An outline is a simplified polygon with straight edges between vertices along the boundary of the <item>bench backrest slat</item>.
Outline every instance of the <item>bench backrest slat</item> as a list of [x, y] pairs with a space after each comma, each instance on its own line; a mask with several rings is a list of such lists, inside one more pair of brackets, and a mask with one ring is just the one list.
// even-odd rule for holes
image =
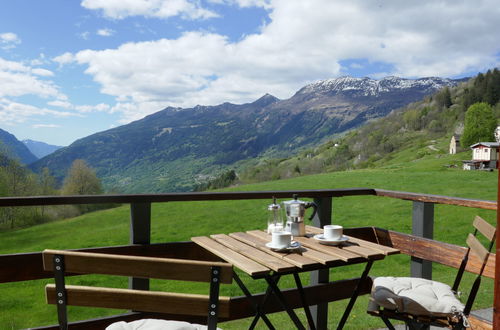
[[[206, 316], [207, 314], [209, 299], [207, 295], [186, 294], [164, 292], [124, 289], [67, 285], [65, 287], [68, 305], [77, 306], [120, 309], [139, 310], [139, 311], [164, 313], [180, 315], [185, 315]], [[230, 297], [219, 297], [218, 304], [218, 315], [221, 317], [229, 317], [229, 311]], [[57, 304], [55, 284], [47, 284], [46, 291], [47, 303], [52, 304]]]
[[43, 259], [44, 269], [48, 271], [53, 271], [53, 259], [54, 255], [64, 255], [65, 273], [92, 274], [101, 274], [161, 279], [182, 280], [189, 281], [210, 282], [210, 268], [213, 266], [220, 266], [221, 270], [220, 279], [221, 283], [231, 283], [232, 279], [232, 265], [224, 262], [216, 262], [198, 261], [183, 259], [160, 258], [96, 253], [54, 250], [45, 250], [43, 253]]
[[490, 241], [494, 239], [496, 231], [496, 228], [487, 222], [479, 216], [476, 216], [473, 222], [473, 226], [480, 232]]
[[483, 261], [485, 261], [488, 256], [489, 252], [474, 235], [469, 233], [469, 234], [466, 241], [472, 252]]

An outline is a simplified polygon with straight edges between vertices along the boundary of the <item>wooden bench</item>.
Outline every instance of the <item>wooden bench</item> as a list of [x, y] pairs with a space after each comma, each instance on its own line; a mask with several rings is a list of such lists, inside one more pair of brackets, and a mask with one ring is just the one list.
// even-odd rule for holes
[[[47, 303], [58, 305], [58, 314], [60, 326], [67, 329], [66, 305], [124, 309], [173, 315], [206, 316], [209, 329], [216, 329], [217, 317], [228, 318], [230, 313], [230, 297], [219, 297], [219, 283], [228, 284], [232, 283], [233, 268], [231, 264], [223, 262], [148, 257], [86, 252], [55, 250], [46, 250], [42, 252], [44, 269], [48, 271], [54, 271], [56, 284], [47, 284], [46, 289]], [[203, 282], [210, 283], [210, 294], [206, 295], [110, 288], [82, 286], [65, 285], [65, 277], [67, 273], [76, 274], [100, 274], [147, 278]]]
[[[345, 229], [346, 234], [355, 236], [381, 244], [399, 249], [404, 254], [424, 260], [435, 262], [447, 266], [460, 269], [465, 255], [467, 254], [468, 248], [407, 234], [373, 227], [366, 227], [368, 228]], [[487, 261], [483, 264], [483, 259], [485, 255], [484, 249], [483, 252], [479, 252], [479, 256], [474, 253], [470, 254], [466, 264], [465, 271], [475, 274], [481, 274], [482, 276], [495, 279], [495, 253], [490, 253], [487, 257]], [[477, 230], [487, 237], [488, 240], [492, 240], [495, 230], [495, 228], [476, 216], [473, 223]], [[492, 322], [473, 314], [469, 314], [467, 318], [474, 329], [492, 329]], [[473, 245], [475, 251], [479, 245], [470, 235], [467, 239], [467, 243]]]

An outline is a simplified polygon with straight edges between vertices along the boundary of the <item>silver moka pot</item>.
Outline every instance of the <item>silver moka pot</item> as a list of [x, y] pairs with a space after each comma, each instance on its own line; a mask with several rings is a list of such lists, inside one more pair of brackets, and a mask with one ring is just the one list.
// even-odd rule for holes
[[305, 228], [304, 217], [306, 209], [312, 206], [314, 209], [313, 213], [309, 219], [312, 219], [316, 213], [317, 209], [317, 205], [315, 203], [302, 201], [297, 199], [297, 194], [293, 195], [293, 200], [283, 202], [284, 207], [287, 221], [286, 220], [285, 231], [289, 232], [294, 236], [305, 236]]

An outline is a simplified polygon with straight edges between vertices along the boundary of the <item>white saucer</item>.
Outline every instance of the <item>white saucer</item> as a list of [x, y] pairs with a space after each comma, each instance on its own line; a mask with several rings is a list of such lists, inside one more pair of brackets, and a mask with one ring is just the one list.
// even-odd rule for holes
[[300, 248], [301, 244], [299, 242], [293, 241], [292, 241], [288, 247], [276, 247], [272, 245], [272, 242], [270, 242], [266, 243], [266, 247], [267, 247], [274, 251], [287, 251], [294, 250]]
[[344, 242], [348, 241], [349, 238], [346, 236], [345, 235], [343, 236], [339, 239], [333, 240], [329, 240], [325, 238], [323, 234], [318, 234], [313, 236], [313, 238], [319, 241], [319, 243], [327, 245], [338, 245]]

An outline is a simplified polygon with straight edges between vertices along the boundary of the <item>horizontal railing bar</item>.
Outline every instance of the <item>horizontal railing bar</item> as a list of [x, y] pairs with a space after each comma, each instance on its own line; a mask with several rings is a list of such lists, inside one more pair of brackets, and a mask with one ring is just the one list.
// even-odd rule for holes
[[373, 195], [415, 201], [470, 207], [491, 210], [496, 210], [496, 201], [463, 198], [437, 195], [366, 188], [348, 188], [344, 189], [306, 190], [282, 191], [259, 191], [237, 192], [200, 192], [178, 193], [148, 194], [95, 195], [56, 196], [0, 197], [0, 207], [55, 205], [84, 204], [133, 203], [152, 203], [186, 201], [208, 201], [225, 200], [266, 199], [274, 197], [279, 198], [291, 198], [292, 194], [297, 194], [303, 198], [313, 198], [336, 197], [368, 195]]
[[449, 205], [463, 206], [468, 207], [491, 210], [497, 210], [497, 201], [470, 199], [436, 195], [407, 192], [395, 191], [379, 189], [374, 189], [376, 196], [390, 197], [399, 199], [415, 201]]
[[201, 192], [179, 193], [149, 194], [98, 195], [57, 196], [5, 197], [0, 197], [0, 207], [25, 206], [55, 205], [74, 204], [97, 204], [120, 203], [149, 203], [164, 202], [187, 201], [204, 201], [227, 200], [266, 199], [274, 197], [279, 198], [291, 198], [293, 194], [297, 194], [302, 198], [341, 197], [345, 196], [368, 195], [375, 195], [374, 189], [364, 188], [349, 188], [347, 189], [304, 190], [284, 191], [259, 191], [237, 192]]

